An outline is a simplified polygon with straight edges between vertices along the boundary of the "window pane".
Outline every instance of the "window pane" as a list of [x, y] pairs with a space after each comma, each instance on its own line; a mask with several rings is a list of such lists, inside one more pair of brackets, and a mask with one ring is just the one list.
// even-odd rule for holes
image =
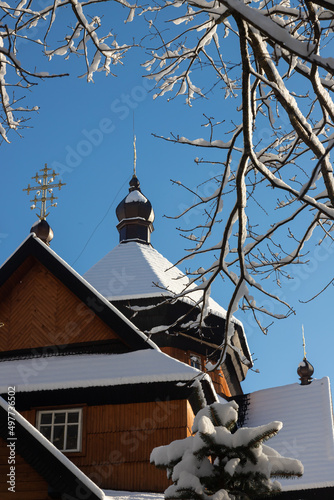
[[198, 356], [194, 355], [190, 355], [190, 364], [193, 368], [194, 367], [198, 369], [201, 369], [201, 358]]
[[67, 450], [76, 449], [78, 448], [78, 426], [76, 425], [69, 425], [67, 429], [67, 439], [66, 448]]
[[63, 426], [59, 425], [54, 427], [53, 439], [53, 443], [58, 449], [63, 450], [64, 448], [64, 432], [65, 426]]
[[79, 435], [81, 416], [82, 409], [65, 409], [63, 410], [41, 411], [37, 420], [39, 423], [39, 428], [40, 432], [56, 446], [59, 450], [64, 451], [70, 450], [73, 451], [77, 451], [80, 449], [81, 435], [81, 430]]
[[51, 426], [41, 426], [40, 429], [41, 434], [46, 437], [46, 438], [50, 440], [51, 436]]
[[40, 419], [41, 424], [51, 424], [52, 420], [52, 413], [45, 413], [41, 415], [41, 421]]
[[79, 412], [69, 412], [68, 415], [68, 423], [78, 423], [79, 421]]
[[65, 423], [65, 412], [61, 412], [63, 413], [55, 413], [54, 421], [55, 425], [57, 423]]

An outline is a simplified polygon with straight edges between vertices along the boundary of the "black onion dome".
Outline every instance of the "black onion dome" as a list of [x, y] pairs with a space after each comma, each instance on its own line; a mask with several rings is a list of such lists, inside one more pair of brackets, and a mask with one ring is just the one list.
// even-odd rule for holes
[[151, 222], [155, 221], [154, 220], [154, 212], [152, 206], [150, 202], [142, 193], [140, 187], [140, 183], [137, 177], [134, 174], [130, 182], [129, 194], [119, 203], [116, 209], [116, 215], [119, 221], [121, 221], [124, 219], [141, 218]]
[[312, 376], [314, 372], [314, 368], [312, 364], [304, 357], [303, 361], [299, 364], [297, 371], [297, 373], [299, 376], [301, 381], [301, 385], [307, 385], [311, 383], [312, 381]]
[[150, 244], [150, 235], [153, 230], [154, 212], [151, 203], [141, 191], [139, 181], [135, 174], [134, 174], [129, 184], [130, 185], [128, 194], [119, 204], [116, 209], [116, 213], [119, 223], [117, 226], [120, 234], [120, 242], [131, 241], [138, 241]]
[[38, 238], [42, 240], [45, 244], [49, 245], [51, 240], [53, 239], [54, 234], [52, 229], [48, 223], [45, 219], [42, 219], [37, 222], [31, 227], [30, 232], [31, 233], [35, 233]]

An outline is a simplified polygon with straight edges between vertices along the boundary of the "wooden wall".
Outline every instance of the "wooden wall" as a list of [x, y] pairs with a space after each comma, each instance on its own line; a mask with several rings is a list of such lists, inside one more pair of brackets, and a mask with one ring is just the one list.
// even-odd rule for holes
[[16, 454], [15, 472], [16, 482], [15, 493], [8, 491], [9, 484], [7, 484], [7, 474], [9, 473], [8, 454], [8, 449], [4, 440], [0, 437], [0, 500], [50, 500], [48, 493], [48, 485], [46, 481], [28, 464], [24, 460], [17, 452]]
[[[65, 454], [74, 463], [99, 486], [104, 489], [163, 492], [171, 483], [167, 479], [165, 470], [159, 470], [149, 462], [151, 452], [154, 447], [168, 444], [173, 440], [185, 438], [190, 435], [194, 416], [190, 404], [185, 400], [177, 401], [160, 401], [119, 405], [89, 406], [83, 407], [83, 435], [82, 452]], [[35, 410], [21, 412], [23, 416], [34, 425], [36, 418]]]
[[6, 283], [0, 288], [0, 317], [4, 325], [1, 329], [0, 344], [0, 351], [41, 347], [55, 345], [65, 345], [73, 343], [117, 338], [116, 334], [99, 319], [90, 308], [84, 304], [40, 263], [31, 257], [20, 266]]
[[[229, 387], [226, 379], [221, 368], [220, 368], [212, 372], [207, 372], [211, 378], [215, 389], [218, 394], [222, 396], [231, 397], [231, 391]], [[162, 347], [161, 350], [170, 356], [190, 365], [190, 355], [195, 354], [201, 358], [202, 371], [206, 372], [205, 365], [205, 357], [192, 351], [185, 351], [181, 349], [172, 347]]]
[[149, 463], [150, 454], [154, 447], [167, 444], [176, 439], [182, 439], [190, 435], [193, 418], [191, 407], [187, 401], [171, 401], [129, 404], [125, 405], [111, 405], [87, 407], [86, 418], [86, 448], [84, 456], [71, 457], [68, 453], [69, 458], [95, 482], [103, 488], [138, 491], [151, 491], [162, 492], [171, 484], [167, 479], [165, 470], [160, 470]]

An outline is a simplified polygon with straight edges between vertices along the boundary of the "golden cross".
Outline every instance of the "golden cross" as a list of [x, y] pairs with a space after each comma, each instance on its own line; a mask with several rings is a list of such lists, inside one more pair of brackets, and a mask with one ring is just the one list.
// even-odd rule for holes
[[[59, 175], [53, 169], [51, 174], [51, 168], [47, 168], [47, 163], [44, 168], [39, 171], [43, 174], [37, 174], [32, 178], [39, 185], [35, 186], [30, 186], [30, 184], [22, 191], [27, 191], [28, 196], [31, 191], [36, 191], [34, 198], [35, 199], [29, 200], [34, 204], [29, 207], [33, 210], [39, 207], [35, 207], [37, 203], [41, 202], [40, 213], [35, 215], [41, 220], [45, 220], [49, 213], [45, 213], [48, 208], [57, 206], [57, 203], [55, 202], [58, 198], [53, 195], [53, 189], [57, 188], [60, 190], [62, 186], [67, 185], [59, 181], [58, 183], [54, 183], [55, 177]], [[47, 202], [52, 202], [48, 205], [47, 207]]]

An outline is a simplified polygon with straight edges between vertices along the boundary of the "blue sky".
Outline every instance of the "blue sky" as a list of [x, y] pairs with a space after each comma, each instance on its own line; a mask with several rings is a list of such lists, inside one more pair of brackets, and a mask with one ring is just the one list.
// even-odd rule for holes
[[[11, 144], [1, 144], [2, 182], [0, 188], [0, 208], [3, 215], [0, 230], [0, 250], [1, 262], [5, 260], [27, 236], [31, 226], [37, 219], [30, 207], [29, 197], [22, 191], [45, 163], [61, 173], [62, 180], [67, 185], [57, 194], [59, 207], [53, 209], [48, 219], [55, 233], [51, 247], [80, 273], [84, 273], [118, 243], [115, 209], [120, 200], [126, 195], [133, 164], [133, 111], [135, 116], [135, 130], [137, 138], [137, 172], [143, 192], [152, 202], [156, 217], [152, 245], [173, 263], [184, 255], [185, 240], [179, 236], [178, 226], [189, 227], [195, 224], [196, 215], [191, 215], [182, 222], [164, 217], [176, 215], [194, 200], [192, 195], [169, 181], [178, 179], [194, 189], [208, 176], [215, 174], [214, 167], [196, 165], [194, 158], [206, 154], [197, 148], [173, 144], [153, 137], [151, 133], [168, 136], [171, 132], [191, 138], [202, 137], [208, 138], [206, 129], [201, 126], [205, 121], [202, 113], [219, 115], [219, 119], [228, 119], [234, 106], [233, 99], [225, 100], [217, 94], [210, 99], [194, 102], [190, 109], [181, 97], [168, 102], [166, 97], [153, 100], [152, 82], [143, 78], [144, 71], [138, 64], [138, 58], [146, 59], [141, 48], [126, 58], [124, 67], [116, 68], [117, 78], [97, 75], [93, 84], [77, 77], [83, 70], [76, 61], [73, 67], [73, 76], [42, 82], [29, 93], [27, 104], [40, 106], [39, 113], [32, 116], [22, 138], [13, 132], [10, 136]], [[330, 280], [334, 247], [328, 245], [324, 247], [310, 247], [309, 264], [293, 271], [294, 280], [285, 283], [279, 291], [274, 283], [266, 283], [271, 292], [278, 291], [282, 297], [294, 305], [297, 314], [285, 320], [276, 321], [265, 337], [254, 324], [251, 317], [238, 311], [237, 317], [243, 321], [250, 348], [260, 374], [250, 372], [242, 388], [247, 392], [273, 386], [297, 382], [296, 368], [303, 357], [301, 325], [305, 328], [307, 357], [314, 365], [316, 379], [327, 375], [334, 380], [332, 356], [334, 344], [332, 329], [332, 287], [319, 298], [307, 304], [298, 303], [298, 299], [307, 300]], [[217, 281], [211, 294], [222, 306], [226, 305], [230, 291], [224, 282]], [[53, 62], [54, 70], [64, 71], [72, 63], [59, 60]], [[210, 183], [199, 188], [203, 195], [211, 194], [213, 187]], [[270, 301], [268, 307], [278, 313], [277, 305]], [[34, 59], [35, 55], [26, 53], [26, 57]], [[46, 59], [41, 69], [48, 69]], [[206, 263], [197, 260], [197, 267]]]

